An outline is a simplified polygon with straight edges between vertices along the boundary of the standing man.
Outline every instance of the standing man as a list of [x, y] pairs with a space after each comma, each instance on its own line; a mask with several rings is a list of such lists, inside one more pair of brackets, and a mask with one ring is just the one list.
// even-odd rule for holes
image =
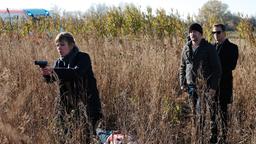
[[232, 70], [234, 70], [236, 66], [238, 57], [238, 46], [232, 43], [226, 38], [225, 27], [223, 24], [214, 24], [212, 33], [216, 42], [214, 45], [215, 46], [219, 56], [221, 62], [222, 68], [223, 73], [222, 74], [220, 84], [219, 99], [220, 109], [222, 124], [222, 137], [225, 144], [226, 140], [227, 130], [228, 112], [228, 105], [232, 103], [233, 94], [232, 93], [233, 87], [232, 80], [233, 82]]
[[219, 81], [221, 76], [221, 67], [217, 52], [215, 48], [208, 42], [203, 38], [203, 31], [202, 26], [197, 23], [195, 23], [189, 26], [189, 35], [191, 40], [185, 45], [182, 51], [180, 67], [180, 85], [181, 89], [188, 89], [189, 98], [191, 103], [192, 110], [194, 117], [194, 123], [196, 116], [197, 111], [196, 109], [199, 98], [197, 91], [198, 79], [203, 79], [206, 83], [205, 95], [208, 106], [210, 111], [211, 119], [211, 132], [210, 143], [217, 143], [217, 139], [216, 108], [216, 101], [217, 99], [215, 94], [217, 89], [219, 85]]

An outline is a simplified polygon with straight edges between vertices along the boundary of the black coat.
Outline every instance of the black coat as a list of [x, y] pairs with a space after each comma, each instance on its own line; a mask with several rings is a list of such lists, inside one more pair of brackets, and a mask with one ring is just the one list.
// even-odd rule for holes
[[86, 106], [87, 114], [89, 118], [93, 123], [93, 124], [102, 117], [100, 100], [95, 78], [92, 70], [91, 61], [89, 55], [86, 53], [80, 52], [78, 48], [74, 47], [68, 55], [61, 59], [62, 58], [57, 59], [54, 65], [54, 70], [57, 74], [57, 78], [51, 80], [59, 79], [60, 93], [60, 100], [62, 104], [63, 104], [68, 114], [72, 109], [76, 110], [80, 101]]
[[232, 102], [233, 88], [233, 81], [232, 70], [234, 70], [236, 66], [238, 57], [238, 46], [232, 43], [227, 39], [220, 45], [216, 44], [215, 45], [215, 46], [217, 49], [218, 54], [221, 62], [222, 70], [222, 74], [220, 84], [220, 102], [230, 103]]

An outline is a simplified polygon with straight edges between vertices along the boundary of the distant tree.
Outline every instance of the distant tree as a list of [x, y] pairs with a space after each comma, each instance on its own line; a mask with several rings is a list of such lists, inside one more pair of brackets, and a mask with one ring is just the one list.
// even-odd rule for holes
[[49, 11], [51, 16], [54, 17], [62, 15], [62, 11], [64, 11], [56, 5], [55, 4], [52, 8], [51, 7]]
[[198, 21], [203, 23], [208, 21], [208, 20], [213, 18], [220, 22], [223, 22], [227, 15], [227, 14], [231, 14], [230, 13], [228, 10], [228, 5], [218, 0], [210, 0], [206, 2], [199, 10], [199, 12], [197, 18], [196, 17], [197, 21]]
[[205, 32], [204, 32], [207, 39], [210, 40], [212, 39], [211, 30], [213, 24], [218, 23], [222, 23], [225, 25], [226, 25], [227, 30], [231, 30], [232, 31], [236, 29], [236, 27], [240, 21], [240, 16], [232, 13], [228, 10], [228, 5], [224, 3], [223, 3], [219, 0], [208, 0], [199, 10], [199, 12], [197, 16], [196, 17], [196, 21], [202, 23], [205, 29]]
[[106, 14], [109, 9], [109, 7], [105, 4], [97, 4], [92, 6], [87, 10], [87, 11], [85, 15], [90, 15], [90, 13], [96, 13], [97, 15], [101, 15], [101, 16], [105, 14]]
[[229, 12], [225, 15], [224, 20], [225, 25], [226, 23], [226, 29], [229, 31], [234, 31], [236, 28], [241, 19], [241, 17], [237, 14], [233, 14]]
[[252, 16], [250, 19], [251, 24], [252, 22], [253, 27], [256, 27], [256, 16]]

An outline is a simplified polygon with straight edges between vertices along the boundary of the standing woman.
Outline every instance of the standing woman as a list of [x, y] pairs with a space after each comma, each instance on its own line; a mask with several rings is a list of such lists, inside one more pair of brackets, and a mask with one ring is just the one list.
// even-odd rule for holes
[[[77, 120], [81, 121], [81, 118], [84, 118], [87, 127], [83, 132], [82, 139], [87, 136], [85, 141], [88, 143], [88, 133], [94, 133], [96, 124], [98, 120], [102, 118], [100, 98], [99, 99], [99, 94], [97, 89], [96, 80], [93, 73], [90, 58], [88, 54], [83, 52], [80, 52], [78, 47], [76, 46], [74, 38], [72, 34], [68, 32], [60, 32], [56, 37], [55, 41], [56, 47], [60, 57], [55, 61], [53, 68], [48, 66], [41, 69], [43, 76], [48, 83], [58, 81], [60, 90], [60, 95], [59, 100], [57, 105], [61, 107], [57, 113], [57, 117], [59, 118], [64, 129], [63, 130], [64, 134], [71, 133], [73, 132], [65, 125], [67, 116], [74, 115], [73, 120], [77, 121]], [[88, 125], [92, 127], [88, 128]], [[84, 143], [84, 140], [81, 141]]]

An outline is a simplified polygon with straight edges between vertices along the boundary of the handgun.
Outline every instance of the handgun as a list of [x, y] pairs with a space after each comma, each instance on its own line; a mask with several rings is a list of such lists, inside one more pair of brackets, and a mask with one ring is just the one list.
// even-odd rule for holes
[[44, 68], [48, 65], [48, 61], [45, 61], [38, 60], [34, 61], [34, 63], [35, 65], [39, 65], [40, 68]]

